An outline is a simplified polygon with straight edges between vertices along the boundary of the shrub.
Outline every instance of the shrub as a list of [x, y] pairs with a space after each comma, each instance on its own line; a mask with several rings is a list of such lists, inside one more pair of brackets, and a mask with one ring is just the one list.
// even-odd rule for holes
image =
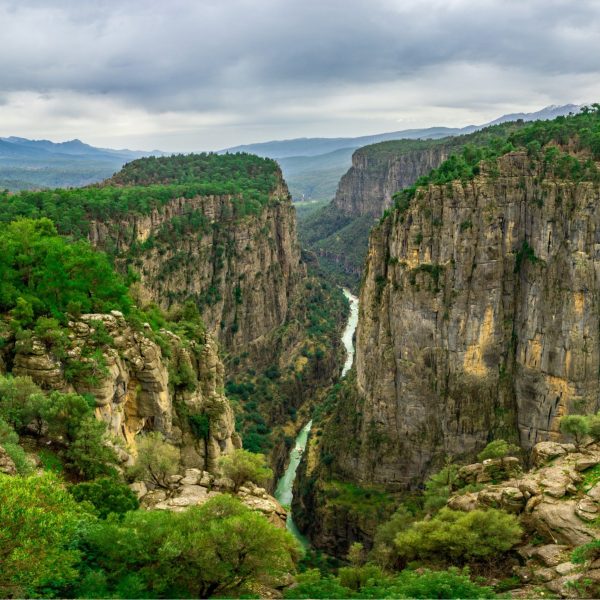
[[85, 482], [72, 486], [69, 490], [77, 502], [89, 501], [94, 507], [98, 515], [102, 519], [106, 519], [109, 514], [113, 514], [122, 515], [139, 507], [139, 503], [136, 495], [128, 486], [112, 478], [105, 477], [88, 482]]
[[519, 451], [519, 447], [502, 439], [491, 441], [478, 455], [478, 460], [483, 461], [489, 459], [502, 459], [508, 456], [513, 455]]
[[168, 478], [177, 473], [179, 464], [179, 451], [173, 446], [165, 442], [161, 433], [157, 432], [152, 432], [143, 436], [138, 443], [138, 456], [135, 464], [130, 470], [130, 474], [135, 477], [149, 481], [162, 488], [168, 488]]
[[4, 597], [53, 597], [77, 579], [76, 565], [81, 555], [74, 547], [74, 539], [85, 523], [89, 520], [84, 511], [64, 488], [60, 480], [50, 473], [26, 477], [0, 475], [0, 554], [1, 558], [0, 579], [0, 594]]
[[250, 481], [256, 484], [263, 485], [269, 481], [273, 475], [272, 470], [267, 467], [264, 455], [260, 454], [256, 454], [243, 449], [236, 449], [232, 455], [225, 456], [220, 459], [220, 465], [224, 475], [229, 478], [234, 482], [234, 491], [237, 491], [244, 482]]
[[573, 437], [577, 447], [579, 447], [581, 443], [590, 430], [588, 418], [582, 415], [568, 415], [561, 418], [560, 423], [560, 431], [564, 434]]
[[497, 509], [477, 510], [469, 512], [454, 511], [443, 507], [431, 520], [415, 522], [407, 531], [399, 533], [395, 540], [399, 554], [409, 560], [413, 559], [438, 560], [442, 557], [446, 557], [452, 562], [464, 562], [496, 557], [512, 548], [521, 538], [522, 530], [516, 517]]
[[106, 434], [106, 426], [104, 422], [96, 420], [94, 416], [89, 415], [83, 419], [76, 430], [74, 439], [66, 448], [64, 453], [68, 466], [87, 479], [92, 479], [104, 475], [114, 474], [119, 461], [115, 452], [107, 443]]
[[[113, 597], [127, 588], [129, 598], [134, 590], [136, 597], [182, 597], [205, 598], [215, 596], [235, 597], [253, 585], [273, 585], [293, 569], [297, 554], [297, 544], [289, 533], [270, 524], [263, 515], [246, 507], [236, 498], [222, 494], [199, 507], [193, 507], [181, 514], [159, 511], [134, 511], [126, 513], [121, 520], [108, 519], [87, 530], [84, 541], [88, 563], [93, 570], [86, 583], [88, 596], [91, 588], [96, 587], [95, 597]], [[82, 590], [77, 590], [76, 597], [85, 597]]]

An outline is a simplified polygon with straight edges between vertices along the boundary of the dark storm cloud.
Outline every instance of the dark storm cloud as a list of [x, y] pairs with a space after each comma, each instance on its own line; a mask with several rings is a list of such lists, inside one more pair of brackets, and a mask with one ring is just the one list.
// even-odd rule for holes
[[277, 94], [327, 86], [388, 81], [405, 77], [423, 69], [458, 61], [492, 64], [550, 74], [596, 72], [600, 47], [600, 12], [597, 1], [483, 1], [477, 2], [272, 0], [178, 1], [173, 2], [135, 1], [74, 2], [70, 1], [0, 2], [0, 15], [3, 25], [3, 48], [0, 58], [0, 91], [65, 89], [98, 94], [116, 94], [153, 109], [206, 109], [237, 105], [245, 94], [275, 88]]
[[389, 119], [394, 106], [410, 107], [439, 106], [479, 109], [520, 103], [524, 107], [563, 97], [570, 87], [575, 95], [563, 101], [580, 99], [577, 92], [588, 92], [599, 71], [597, 56], [600, 50], [600, 7], [597, 0], [194, 0], [80, 0], [0, 0], [0, 23], [3, 29], [0, 56], [0, 97], [16, 107], [23, 94], [37, 94], [36, 103], [54, 115], [71, 111], [79, 118], [104, 103], [118, 119], [119, 110], [141, 110], [158, 118], [166, 113], [212, 115], [215, 124], [257, 124], [285, 130], [286, 124], [319, 123], [326, 119], [350, 123], [361, 110], [372, 109], [369, 119], [380, 113]]

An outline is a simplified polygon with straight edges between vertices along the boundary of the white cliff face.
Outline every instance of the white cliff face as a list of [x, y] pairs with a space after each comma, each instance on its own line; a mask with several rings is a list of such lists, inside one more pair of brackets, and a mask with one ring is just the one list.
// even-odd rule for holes
[[[166, 359], [158, 345], [143, 333], [133, 330], [121, 314], [114, 310], [111, 314], [88, 314], [69, 324], [70, 345], [66, 358], [60, 359], [39, 339], [16, 343], [13, 374], [29, 376], [43, 388], [91, 394], [96, 400], [96, 417], [106, 422], [110, 433], [122, 443], [126, 453], [123, 459], [129, 461], [136, 455], [136, 436], [144, 431], [160, 431], [170, 441], [180, 447], [182, 465], [214, 471], [219, 457], [242, 445], [235, 431], [233, 410], [223, 392], [223, 366], [219, 358], [215, 341], [208, 334], [205, 341], [194, 341], [187, 348], [176, 335], [166, 332], [172, 349], [172, 356]], [[170, 384], [169, 368], [182, 368], [182, 364], [193, 373], [197, 382], [192, 389], [179, 389]], [[197, 440], [189, 425], [188, 416], [205, 413], [210, 421], [209, 434], [206, 440]], [[73, 364], [89, 363], [96, 372], [94, 377], [74, 376], [67, 382], [66, 373]], [[95, 324], [102, 322], [113, 343], [96, 347], [94, 341]], [[83, 355], [85, 349], [101, 350], [102, 361], [92, 361]]]

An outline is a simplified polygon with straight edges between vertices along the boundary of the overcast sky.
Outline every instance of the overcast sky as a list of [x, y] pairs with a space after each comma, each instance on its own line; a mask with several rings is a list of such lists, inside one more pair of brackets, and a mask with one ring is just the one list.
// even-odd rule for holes
[[76, 137], [100, 146], [190, 151], [221, 148], [241, 143], [307, 136], [354, 136], [431, 125], [460, 126], [488, 121], [504, 113], [537, 110], [549, 104], [583, 103], [600, 100], [600, 0], [34, 0], [0, 0], [0, 136], [17, 135], [59, 141]]

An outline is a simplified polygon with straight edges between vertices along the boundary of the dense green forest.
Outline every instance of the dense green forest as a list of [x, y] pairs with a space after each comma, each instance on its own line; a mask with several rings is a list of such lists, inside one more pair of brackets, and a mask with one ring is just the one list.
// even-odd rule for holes
[[277, 184], [279, 169], [275, 161], [245, 154], [199, 154], [160, 158], [152, 157], [139, 159], [127, 164], [121, 172], [103, 184], [73, 189], [60, 189], [45, 191], [26, 191], [16, 194], [6, 192], [0, 193], [0, 221], [9, 222], [18, 217], [37, 218], [43, 216], [52, 219], [60, 233], [84, 237], [89, 232], [89, 219], [108, 219], [133, 213], [147, 214], [174, 199], [208, 195], [231, 195], [239, 199], [236, 205], [239, 217], [259, 213]]

